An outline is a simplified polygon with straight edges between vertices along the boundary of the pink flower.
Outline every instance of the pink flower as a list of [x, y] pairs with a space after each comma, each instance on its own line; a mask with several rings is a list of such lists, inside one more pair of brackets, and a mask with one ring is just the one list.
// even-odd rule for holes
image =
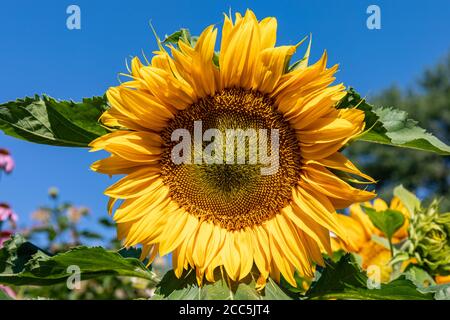
[[9, 205], [5, 203], [0, 203], [0, 222], [6, 221], [10, 221], [13, 225], [15, 225], [18, 219], [18, 218], [17, 214], [13, 211]]
[[3, 291], [4, 292], [9, 296], [14, 299], [16, 299], [16, 293], [10, 288], [6, 286], [0, 285], [0, 291]]
[[0, 231], [0, 248], [2, 247], [5, 241], [9, 240], [12, 234], [12, 232], [7, 230], [3, 231]]
[[8, 150], [4, 149], [0, 149], [0, 170], [4, 170], [8, 175], [14, 168], [15, 164], [13, 159], [10, 154]]
[[78, 223], [81, 218], [81, 217], [85, 216], [89, 214], [89, 209], [84, 207], [78, 207], [80, 208], [74, 207], [70, 207], [68, 210], [67, 214], [69, 219], [72, 223]]

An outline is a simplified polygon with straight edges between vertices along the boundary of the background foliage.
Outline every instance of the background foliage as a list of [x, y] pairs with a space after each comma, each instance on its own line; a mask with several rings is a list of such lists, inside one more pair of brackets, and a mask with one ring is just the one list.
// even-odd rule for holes
[[[393, 188], [400, 182], [407, 188], [413, 191], [421, 197], [427, 198], [431, 196], [442, 197], [440, 206], [443, 211], [450, 211], [450, 157], [444, 157], [431, 153], [405, 149], [396, 149], [390, 146], [371, 144], [356, 141], [346, 151], [350, 158], [356, 162], [363, 171], [378, 180], [377, 187], [378, 194], [385, 198], [392, 193]], [[415, 85], [403, 91], [394, 85], [368, 100], [373, 104], [387, 107], [395, 106], [408, 112], [409, 116], [418, 121], [421, 126], [426, 128], [443, 141], [448, 144], [450, 136], [450, 53], [445, 58], [434, 66], [424, 71]]]

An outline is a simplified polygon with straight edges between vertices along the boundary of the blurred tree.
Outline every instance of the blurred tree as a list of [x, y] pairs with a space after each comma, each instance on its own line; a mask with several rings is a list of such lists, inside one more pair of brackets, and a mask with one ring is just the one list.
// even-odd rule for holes
[[[407, 188], [414, 191], [420, 198], [442, 197], [441, 208], [446, 211], [450, 211], [450, 157], [444, 157], [428, 153], [406, 149], [402, 150], [387, 146], [355, 142], [346, 151], [349, 156], [358, 163], [359, 167], [379, 181], [377, 185], [377, 191], [381, 197], [386, 197], [396, 185], [402, 184]], [[450, 143], [450, 52], [443, 60], [423, 73], [416, 86], [403, 91], [394, 86], [382, 92], [378, 95], [368, 100], [376, 106], [393, 106], [403, 109], [409, 113], [410, 117], [417, 120], [421, 126], [434, 134], [446, 143]]]

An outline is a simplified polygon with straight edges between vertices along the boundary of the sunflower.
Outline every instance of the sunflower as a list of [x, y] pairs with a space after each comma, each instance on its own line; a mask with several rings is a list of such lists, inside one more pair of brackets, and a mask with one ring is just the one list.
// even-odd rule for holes
[[[347, 231], [348, 239], [346, 244], [341, 239], [331, 238], [333, 251], [343, 250], [356, 253], [361, 256], [363, 269], [367, 269], [373, 265], [378, 266], [381, 271], [381, 280], [385, 282], [389, 281], [393, 269], [389, 263], [392, 257], [389, 249], [373, 239], [373, 236], [386, 237], [382, 232], [374, 226], [369, 217], [363, 210], [360, 204], [352, 204], [349, 209], [349, 216], [342, 214], [338, 214], [338, 220], [340, 224]], [[408, 237], [408, 230], [410, 213], [398, 197], [393, 197], [389, 205], [382, 199], [378, 198], [372, 202], [366, 202], [361, 205], [374, 209], [378, 212], [389, 209], [401, 212], [405, 218], [405, 223], [393, 234], [392, 242], [397, 243]], [[407, 264], [403, 264], [404, 269]]]
[[[255, 268], [261, 284], [270, 276], [278, 282], [281, 275], [295, 287], [294, 272], [312, 278], [315, 264], [323, 265], [322, 252], [331, 253], [330, 231], [346, 243], [347, 234], [337, 218], [336, 209], [372, 199], [373, 193], [353, 187], [339, 177], [337, 173], [356, 175], [374, 181], [359, 171], [347, 158], [338, 152], [351, 139], [364, 130], [364, 113], [357, 109], [337, 109], [335, 104], [346, 95], [343, 84], [332, 85], [337, 66], [327, 68], [326, 52], [314, 65], [308, 65], [307, 57], [294, 68], [288, 68], [290, 59], [299, 45], [275, 46], [277, 21], [270, 17], [259, 21], [249, 9], [244, 16], [236, 14], [235, 19], [225, 16], [221, 34], [220, 53], [215, 53], [217, 30], [214, 26], [206, 27], [194, 46], [182, 39], [175, 45], [161, 46], [149, 62], [143, 63], [137, 58], [131, 59], [130, 81], [108, 89], [107, 97], [111, 107], [101, 117], [101, 123], [115, 130], [91, 142], [92, 151], [105, 150], [112, 155], [91, 165], [94, 171], [110, 175], [126, 175], [104, 191], [110, 198], [108, 211], [114, 214], [119, 238], [128, 246], [142, 245], [142, 258], [148, 258], [150, 262], [158, 255], [162, 256], [171, 253], [174, 272], [179, 278], [187, 269], [195, 269], [199, 285], [205, 280], [214, 281], [217, 268], [234, 281], [242, 280]], [[273, 174], [261, 174], [260, 164], [237, 164], [173, 163], [171, 153], [174, 147], [173, 132], [182, 128], [195, 136], [195, 121], [202, 121], [202, 130], [215, 129], [222, 132], [230, 128], [278, 130], [279, 167]]]
[[439, 284], [445, 284], [450, 283], [450, 275], [446, 275], [448, 276], [436, 276], [435, 279], [436, 283]]

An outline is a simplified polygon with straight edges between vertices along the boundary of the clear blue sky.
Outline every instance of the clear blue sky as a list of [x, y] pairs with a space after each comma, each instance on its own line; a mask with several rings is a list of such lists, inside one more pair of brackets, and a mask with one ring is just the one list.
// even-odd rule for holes
[[[93, 0], [47, 1], [0, 1], [0, 57], [2, 73], [0, 80], [0, 102], [38, 93], [45, 93], [57, 98], [78, 100], [84, 96], [101, 95], [110, 86], [117, 85], [117, 73], [125, 71], [125, 59], [144, 50], [149, 55], [156, 46], [148, 25], [150, 19], [161, 37], [183, 27], [189, 27], [194, 35], [211, 23], [221, 24], [223, 12], [253, 9], [259, 18], [274, 16], [278, 18], [278, 44], [294, 44], [311, 32], [313, 36], [312, 58], [316, 60], [326, 48], [332, 63], [340, 63], [339, 80], [358, 89], [364, 95], [370, 95], [394, 83], [403, 87], [413, 83], [425, 67], [430, 66], [449, 51], [450, 5], [449, 0], [419, 1], [395, 1], [333, 0], [303, 1], [299, 0], [255, 1], [224, 1], [216, 0], [194, 1], [153, 1], [149, 0], [107, 1]], [[13, 174], [0, 180], [0, 201], [9, 201], [25, 223], [36, 205], [47, 202], [46, 192], [50, 186], [56, 186], [61, 190], [62, 198], [90, 207], [97, 217], [106, 216], [105, 204], [107, 200], [102, 191], [111, 183], [110, 178], [89, 171], [89, 164], [103, 156], [98, 153], [89, 153], [85, 150], [37, 145], [15, 140], [0, 133], [0, 147], [8, 148], [13, 154], [17, 167]], [[66, 9], [71, 3], [81, 6], [82, 30], [69, 31], [66, 27]], [[372, 3], [381, 7], [382, 30], [367, 30], [366, 25], [366, 9]]]

